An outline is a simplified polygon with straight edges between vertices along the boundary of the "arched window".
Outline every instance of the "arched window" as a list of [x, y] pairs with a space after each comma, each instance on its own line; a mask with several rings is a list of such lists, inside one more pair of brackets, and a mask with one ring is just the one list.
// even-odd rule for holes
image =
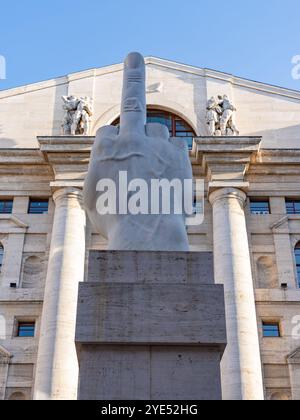
[[4, 254], [4, 248], [2, 244], [0, 242], [0, 272], [2, 269]]
[[300, 287], [300, 242], [296, 245], [295, 250], [295, 257], [296, 261], [297, 277], [299, 289]]
[[[193, 142], [193, 138], [196, 137], [196, 134], [191, 126], [185, 121], [180, 117], [172, 113], [166, 111], [155, 109], [147, 109], [147, 123], [159, 123], [167, 126], [169, 130], [171, 137], [178, 137], [185, 138], [188, 143], [190, 149], [192, 149]], [[121, 119], [119, 118], [113, 122], [112, 125], [119, 125]]]

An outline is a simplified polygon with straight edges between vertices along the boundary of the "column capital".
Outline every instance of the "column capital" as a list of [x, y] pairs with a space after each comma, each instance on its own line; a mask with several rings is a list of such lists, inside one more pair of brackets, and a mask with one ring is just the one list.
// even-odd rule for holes
[[42, 137], [38, 136], [37, 139], [40, 149], [45, 161], [50, 168], [54, 176], [54, 178], [50, 184], [52, 191], [65, 187], [66, 188], [72, 187], [77, 188], [83, 188], [85, 176], [88, 170], [89, 161], [92, 147], [94, 143], [94, 137], [84, 136], [52, 136]]
[[56, 190], [53, 194], [53, 199], [56, 205], [61, 199], [66, 198], [75, 198], [81, 201], [83, 196], [83, 192], [82, 189], [71, 187], [67, 187], [65, 188], [61, 188]]
[[212, 205], [214, 205], [216, 201], [224, 199], [234, 198], [240, 201], [243, 207], [245, 206], [247, 197], [246, 193], [240, 189], [236, 188], [221, 188], [214, 191], [209, 194], [209, 200]]
[[262, 138], [260, 137], [209, 137], [196, 139], [195, 155], [196, 163], [200, 165], [203, 173], [206, 177], [209, 184], [209, 191], [229, 187], [237, 188], [246, 191], [249, 189], [249, 184], [247, 181], [247, 174], [251, 165], [257, 161], [259, 154]]

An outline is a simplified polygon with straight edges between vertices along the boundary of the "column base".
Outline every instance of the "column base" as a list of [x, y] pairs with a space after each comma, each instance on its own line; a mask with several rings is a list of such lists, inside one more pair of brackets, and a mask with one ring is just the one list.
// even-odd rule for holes
[[80, 367], [79, 392], [79, 400], [134, 400], [138, 399], [153, 400], [221, 400], [220, 361], [226, 345], [226, 334], [223, 286], [214, 284], [213, 273], [213, 253], [141, 252], [94, 251], [90, 253], [88, 282], [80, 284], [76, 336], [76, 344]]

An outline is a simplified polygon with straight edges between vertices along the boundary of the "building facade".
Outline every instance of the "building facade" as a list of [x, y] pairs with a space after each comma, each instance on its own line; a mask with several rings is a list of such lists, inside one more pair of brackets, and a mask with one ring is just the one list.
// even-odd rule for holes
[[[281, 400], [300, 399], [300, 92], [254, 82], [211, 70], [202, 69], [155, 58], [146, 58], [148, 120], [166, 123], [172, 136], [185, 137], [190, 147], [190, 155], [195, 178], [205, 179], [205, 200], [201, 204], [205, 216], [203, 225], [188, 228], [191, 252], [214, 252], [216, 282], [224, 283], [227, 315], [228, 347], [222, 365], [223, 394], [226, 399], [260, 399]], [[48, 397], [41, 390], [45, 375], [52, 385], [51, 398], [75, 399], [78, 370], [74, 340], [78, 283], [85, 280], [89, 250], [106, 250], [106, 240], [93, 231], [82, 207], [82, 189], [95, 134], [101, 126], [119, 123], [123, 65], [115, 65], [69, 75], [61, 78], [0, 92], [0, 399], [27, 399]], [[89, 98], [93, 105], [86, 126], [74, 134], [62, 102], [62, 97]], [[225, 95], [235, 108], [233, 121], [226, 132], [222, 132], [222, 116], [219, 127], [210, 125], [213, 115], [208, 105], [209, 98]], [[57, 370], [47, 367], [51, 356]]]

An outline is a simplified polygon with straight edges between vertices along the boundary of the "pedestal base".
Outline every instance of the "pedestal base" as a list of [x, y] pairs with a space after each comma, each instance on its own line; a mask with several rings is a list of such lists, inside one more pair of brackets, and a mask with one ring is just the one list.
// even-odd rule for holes
[[212, 254], [207, 253], [121, 252], [90, 252], [88, 282], [80, 284], [77, 320], [76, 342], [80, 367], [79, 390], [79, 399], [102, 400], [216, 400], [221, 399], [220, 362], [226, 343], [225, 313], [223, 287], [214, 284]]

